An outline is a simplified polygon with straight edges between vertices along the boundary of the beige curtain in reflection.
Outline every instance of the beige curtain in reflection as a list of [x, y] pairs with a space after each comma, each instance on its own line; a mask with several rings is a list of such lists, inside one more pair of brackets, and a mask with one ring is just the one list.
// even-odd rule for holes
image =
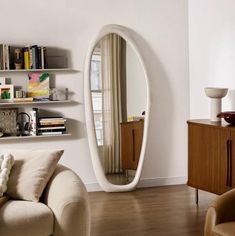
[[121, 173], [120, 142], [120, 122], [127, 120], [126, 90], [126, 44], [125, 40], [116, 34], [109, 34], [102, 39], [101, 44], [101, 65], [102, 87], [103, 97], [102, 101], [103, 117], [103, 141], [104, 139], [102, 154], [102, 159], [104, 170], [106, 174], [115, 173]]

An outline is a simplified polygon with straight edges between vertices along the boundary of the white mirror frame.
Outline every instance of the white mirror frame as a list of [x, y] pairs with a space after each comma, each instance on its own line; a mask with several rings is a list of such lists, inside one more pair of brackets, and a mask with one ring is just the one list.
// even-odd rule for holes
[[[149, 80], [145, 64], [142, 57], [140, 52], [133, 38], [132, 32], [128, 28], [118, 25], [105, 25], [101, 30], [96, 38], [91, 42], [87, 55], [85, 63], [84, 78], [84, 87], [85, 111], [87, 131], [89, 145], [91, 156], [93, 166], [96, 177], [102, 189], [107, 192], [119, 192], [130, 191], [134, 189], [138, 183], [141, 175], [145, 154], [148, 132], [149, 123], [150, 103], [150, 89]], [[136, 53], [143, 67], [144, 72], [146, 81], [147, 93], [147, 104], [145, 114], [144, 129], [142, 145], [139, 161], [135, 176], [132, 182], [128, 184], [124, 185], [116, 185], [109, 182], [106, 177], [100, 160], [96, 138], [94, 119], [93, 115], [91, 94], [90, 87], [90, 62], [93, 51], [96, 45], [103, 37], [110, 33], [115, 33], [119, 35], [125, 39], [131, 46]]]

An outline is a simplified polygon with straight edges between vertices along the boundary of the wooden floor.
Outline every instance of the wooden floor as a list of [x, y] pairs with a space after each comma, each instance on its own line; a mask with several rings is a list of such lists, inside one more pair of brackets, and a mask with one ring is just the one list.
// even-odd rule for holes
[[204, 220], [207, 207], [216, 196], [199, 190], [199, 206], [197, 207], [195, 203], [195, 190], [185, 185], [179, 185], [177, 186], [173, 186], [150, 188], [138, 189], [132, 192], [124, 193], [113, 193], [97, 192], [89, 193], [91, 205], [92, 217], [91, 236], [173, 236], [177, 235], [182, 236], [188, 235], [193, 236], [198, 236], [203, 235]]

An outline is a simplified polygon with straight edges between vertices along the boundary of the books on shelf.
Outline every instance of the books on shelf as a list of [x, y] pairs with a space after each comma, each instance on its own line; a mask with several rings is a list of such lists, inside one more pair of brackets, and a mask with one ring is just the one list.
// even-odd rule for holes
[[65, 125], [66, 119], [62, 117], [40, 117], [38, 121], [38, 135], [55, 135], [62, 134], [66, 133], [66, 127]]
[[3, 70], [9, 70], [10, 68], [10, 51], [9, 53], [10, 47], [8, 45], [4, 44], [0, 44], [0, 69]]
[[66, 130], [65, 126], [49, 126], [47, 127], [39, 127], [38, 130], [47, 131], [65, 131]]
[[10, 46], [6, 44], [0, 44], [0, 70], [21, 69], [27, 69], [25, 70], [34, 69], [47, 69], [46, 56], [46, 47], [40, 47], [36, 45], [22, 47]]
[[40, 47], [36, 45], [31, 45], [33, 46], [27, 46], [23, 48], [22, 47], [24, 58], [24, 69], [45, 69], [47, 68], [46, 63], [46, 47]]
[[13, 102], [20, 102], [18, 103], [25, 102], [33, 102], [33, 98], [31, 97], [28, 97], [24, 98], [15, 98], [14, 97]]
[[67, 120], [65, 118], [61, 117], [47, 117], [43, 118], [45, 117], [42, 118], [41, 116], [40, 121], [44, 122], [45, 121], [51, 122], [49, 121], [61, 121], [65, 122]]
[[40, 135], [48, 135], [46, 136], [51, 135], [61, 135], [65, 133], [63, 132], [44, 132], [42, 133], [37, 134]]

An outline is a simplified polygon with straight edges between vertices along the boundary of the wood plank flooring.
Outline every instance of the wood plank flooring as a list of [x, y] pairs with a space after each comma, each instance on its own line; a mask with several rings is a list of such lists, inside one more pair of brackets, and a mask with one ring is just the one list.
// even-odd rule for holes
[[211, 202], [217, 196], [203, 191], [199, 191], [199, 206], [197, 207], [195, 203], [195, 190], [185, 185], [178, 185], [176, 186], [171, 186], [151, 188], [138, 189], [132, 192], [122, 193], [115, 193], [95, 192], [89, 193], [91, 205], [92, 217], [91, 236], [175, 236], [177, 235], [184, 236], [188, 235], [193, 236], [198, 236], [203, 235], [203, 230], [206, 210]]

